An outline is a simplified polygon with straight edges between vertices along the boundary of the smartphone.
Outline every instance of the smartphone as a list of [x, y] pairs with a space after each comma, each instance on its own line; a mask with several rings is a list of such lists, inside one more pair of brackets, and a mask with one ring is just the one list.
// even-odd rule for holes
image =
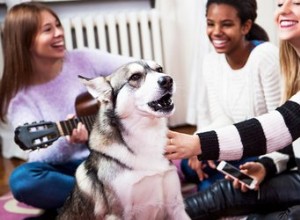
[[239, 169], [225, 161], [222, 161], [218, 164], [217, 169], [218, 170], [226, 175], [228, 175], [233, 178], [238, 180], [242, 183], [246, 184], [246, 186], [250, 189], [254, 189], [257, 183], [257, 181], [253, 179], [253, 178], [246, 174], [242, 173]]

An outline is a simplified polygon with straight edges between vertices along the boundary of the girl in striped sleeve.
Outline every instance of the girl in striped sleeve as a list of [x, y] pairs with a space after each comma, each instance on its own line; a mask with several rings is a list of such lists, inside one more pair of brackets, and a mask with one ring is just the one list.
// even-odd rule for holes
[[250, 215], [245, 219], [299, 219], [300, 213], [300, 176], [297, 164], [300, 158], [300, 147], [297, 140], [300, 136], [300, 72], [299, 68], [300, 62], [299, 58], [300, 50], [300, 2], [292, 0], [277, 0], [278, 5], [275, 15], [275, 21], [279, 28], [280, 44], [280, 61], [285, 83], [284, 88], [283, 100], [287, 100], [282, 106], [267, 114], [216, 130], [190, 135], [182, 134], [170, 131], [168, 135], [169, 140], [166, 149], [166, 156], [170, 159], [188, 158], [195, 155], [201, 160], [235, 160], [254, 155], [263, 155], [257, 163], [246, 163], [239, 168], [256, 178], [261, 184], [256, 186], [256, 190], [246, 190], [245, 186], [241, 186], [235, 181], [232, 186], [230, 181], [222, 180], [205, 191], [197, 194], [186, 199], [187, 211], [192, 219], [211, 219], [229, 215]]

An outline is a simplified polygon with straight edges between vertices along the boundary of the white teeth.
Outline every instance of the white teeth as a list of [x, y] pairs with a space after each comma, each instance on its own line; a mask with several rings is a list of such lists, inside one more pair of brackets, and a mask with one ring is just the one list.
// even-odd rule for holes
[[54, 46], [64, 46], [64, 42], [59, 42], [54, 44], [52, 45]]
[[213, 40], [213, 43], [216, 45], [220, 45], [226, 43], [226, 40]]
[[284, 20], [286, 21], [281, 21], [280, 23], [282, 27], [289, 27], [294, 25], [298, 23], [299, 22], [293, 21], [288, 21]]

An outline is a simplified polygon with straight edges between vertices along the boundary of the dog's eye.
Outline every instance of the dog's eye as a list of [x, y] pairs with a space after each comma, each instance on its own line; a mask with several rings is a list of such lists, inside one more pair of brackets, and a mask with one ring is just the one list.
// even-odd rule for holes
[[157, 69], [156, 67], [156, 71], [160, 73], [164, 72], [163, 71], [163, 68], [162, 67], [158, 67]]
[[135, 73], [137, 74], [133, 74], [130, 78], [129, 80], [132, 81], [137, 81], [141, 79], [142, 75], [139, 73]]

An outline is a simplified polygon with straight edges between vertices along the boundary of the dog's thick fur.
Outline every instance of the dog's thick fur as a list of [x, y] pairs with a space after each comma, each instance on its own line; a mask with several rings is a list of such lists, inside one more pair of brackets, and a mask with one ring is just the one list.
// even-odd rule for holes
[[159, 65], [151, 61], [138, 61], [124, 65], [108, 77], [99, 77], [89, 80], [83, 80], [89, 92], [101, 102], [99, 113], [90, 136], [89, 144], [91, 153], [85, 162], [80, 165], [76, 173], [76, 185], [74, 190], [59, 214], [58, 219], [65, 220], [112, 219], [140, 220], [169, 219], [185, 220], [189, 218], [185, 211], [180, 188], [180, 183], [176, 169], [164, 156], [164, 147], [167, 141], [166, 136], [167, 129], [166, 118], [174, 112], [174, 105], [171, 98], [174, 90], [174, 84], [172, 78], [164, 73]]

